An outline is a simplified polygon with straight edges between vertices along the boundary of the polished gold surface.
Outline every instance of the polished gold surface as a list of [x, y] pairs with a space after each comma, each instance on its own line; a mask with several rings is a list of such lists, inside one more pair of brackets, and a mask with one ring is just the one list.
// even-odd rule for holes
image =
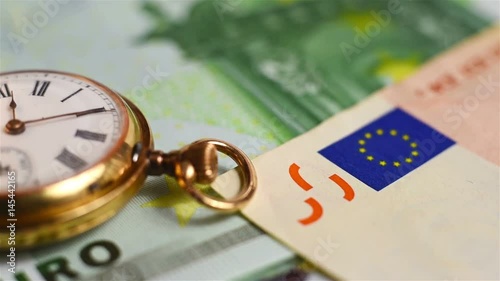
[[[148, 124], [140, 111], [131, 103], [125, 100], [108, 88], [88, 78], [72, 75], [97, 86], [112, 98], [125, 118], [123, 122], [126, 126], [123, 134], [108, 155], [103, 155], [103, 159], [99, 163], [75, 176], [46, 186], [40, 186], [29, 191], [16, 193], [16, 248], [21, 249], [51, 243], [74, 236], [90, 229], [104, 222], [115, 214], [134, 196], [145, 180], [148, 163], [148, 151], [153, 148], [153, 142]], [[8, 248], [7, 239], [9, 234], [6, 225], [7, 193], [0, 193], [0, 200], [3, 209], [0, 213], [0, 249]], [[142, 149], [136, 152], [132, 160], [133, 148], [137, 143], [141, 144]]]
[[203, 193], [198, 189], [194, 187], [194, 183], [202, 183], [197, 180], [196, 170], [193, 165], [193, 164], [187, 161], [181, 161], [177, 162], [175, 171], [176, 177], [181, 187], [185, 189], [200, 203], [210, 208], [226, 212], [232, 212], [241, 209], [252, 197], [255, 192], [257, 184], [257, 178], [255, 169], [250, 159], [245, 154], [245, 153], [236, 147], [224, 141], [216, 139], [201, 139], [190, 145], [213, 144], [217, 149], [217, 150], [231, 157], [238, 165], [241, 170], [240, 176], [242, 177], [242, 182], [239, 194], [237, 194], [234, 198], [226, 199], [218, 199]]
[[[167, 153], [160, 151], [152, 151], [149, 155], [149, 167], [148, 171], [150, 175], [157, 175], [166, 174], [175, 177], [181, 187], [189, 193], [199, 202], [207, 207], [220, 211], [231, 212], [241, 209], [251, 198], [255, 192], [257, 181], [255, 170], [249, 158], [238, 148], [226, 142], [216, 139], [201, 139], [178, 150]], [[218, 172], [217, 150], [231, 157], [238, 165], [241, 170], [242, 183], [242, 187], [239, 193], [235, 198], [227, 199], [218, 199], [203, 193], [195, 187], [195, 184], [210, 184], [216, 179]]]
[[4, 131], [9, 134], [13, 135], [17, 135], [23, 133], [25, 130], [25, 123], [17, 119], [12, 119], [8, 121], [4, 128]]
[[177, 163], [186, 161], [192, 165], [196, 174], [195, 182], [203, 184], [208, 184], [214, 181], [218, 174], [218, 163], [216, 146], [207, 142], [195, 143], [184, 146], [182, 149], [173, 151], [166, 153], [162, 151], [155, 150], [150, 152], [149, 157], [149, 161], [150, 163], [148, 171], [149, 175], [159, 175], [166, 174], [170, 176], [175, 176], [175, 166]]
[[[250, 160], [241, 150], [226, 142], [215, 139], [203, 139], [169, 153], [154, 150], [149, 126], [145, 118], [135, 105], [98, 82], [73, 74], [54, 72], [75, 77], [88, 82], [99, 88], [115, 101], [124, 125], [122, 134], [108, 154], [104, 155], [100, 162], [88, 169], [70, 178], [44, 186], [38, 186], [16, 194], [16, 248], [20, 249], [38, 246], [55, 242], [75, 236], [104, 222], [114, 215], [133, 197], [144, 182], [147, 175], [173, 175], [182, 187], [203, 205], [221, 211], [236, 211], [246, 204], [255, 192], [257, 181], [255, 170]], [[201, 192], [193, 185], [212, 183], [218, 175], [217, 150], [230, 156], [239, 166], [242, 179], [242, 187], [238, 195], [231, 199], [217, 199]], [[46, 117], [34, 120], [22, 121], [15, 119], [15, 111], [16, 105], [12, 94], [11, 108], [14, 116], [6, 125], [4, 129], [8, 134], [21, 134], [28, 123], [69, 116], [78, 117], [84, 115], [103, 112], [105, 108], [98, 108]], [[8, 248], [7, 240], [9, 235], [5, 222], [9, 221], [5, 210], [0, 213], [0, 249]], [[0, 203], [6, 210], [8, 198], [7, 193], [0, 193]]]

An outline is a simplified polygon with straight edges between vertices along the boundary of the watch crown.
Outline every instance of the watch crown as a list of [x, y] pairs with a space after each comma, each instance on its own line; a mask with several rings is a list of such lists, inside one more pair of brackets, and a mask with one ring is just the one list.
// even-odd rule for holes
[[151, 175], [159, 175], [166, 174], [170, 176], [177, 177], [175, 168], [184, 163], [187, 163], [193, 166], [194, 171], [195, 183], [208, 184], [214, 181], [218, 174], [218, 165], [217, 150], [214, 144], [207, 143], [192, 143], [178, 150], [176, 150], [166, 153], [156, 150], [149, 153], [149, 168], [148, 173]]

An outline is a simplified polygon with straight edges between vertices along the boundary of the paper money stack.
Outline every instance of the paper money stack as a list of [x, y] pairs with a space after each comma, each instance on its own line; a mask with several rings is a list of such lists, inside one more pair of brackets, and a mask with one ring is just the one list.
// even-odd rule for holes
[[[498, 2], [470, 5], [453, 1], [216, 0], [212, 1], [54, 1], [1, 2], [0, 70], [5, 71], [20, 69], [54, 69], [87, 75], [115, 88], [138, 105], [151, 123], [157, 148], [173, 149], [202, 137], [216, 137], [235, 143], [253, 158], [268, 151], [254, 161], [259, 174], [259, 193], [241, 216], [219, 216], [195, 204], [170, 178], [150, 178], [138, 195], [112, 221], [69, 241], [24, 253], [12, 275], [0, 263], [0, 280], [188, 280], [237, 279], [241, 280], [376, 279], [498, 279], [498, 266], [499, 62], [500, 30], [491, 27], [492, 21], [474, 11], [498, 7]], [[215, 187], [222, 195], [231, 194], [231, 171]], [[232, 164], [221, 159], [227, 170]]]

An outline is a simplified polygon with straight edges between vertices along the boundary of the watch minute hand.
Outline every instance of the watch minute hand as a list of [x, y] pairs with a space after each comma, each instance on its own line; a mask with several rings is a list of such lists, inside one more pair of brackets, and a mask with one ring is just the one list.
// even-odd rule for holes
[[81, 111], [68, 113], [46, 117], [41, 118], [32, 120], [24, 121], [24, 124], [26, 124], [38, 122], [58, 118], [69, 116], [74, 116], [78, 117], [90, 114], [103, 112], [112, 111], [114, 110], [107, 110], [103, 107], [99, 107], [101, 108], [97, 108]]

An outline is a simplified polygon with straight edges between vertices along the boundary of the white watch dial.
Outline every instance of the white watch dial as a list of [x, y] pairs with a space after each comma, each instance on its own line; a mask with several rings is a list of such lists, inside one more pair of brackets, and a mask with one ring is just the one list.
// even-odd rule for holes
[[61, 73], [37, 71], [27, 72], [7, 73], [0, 75], [0, 188], [0, 192], [5, 193], [8, 180], [8, 171], [16, 172], [16, 191], [25, 191], [66, 179], [79, 173], [96, 164], [111, 153], [117, 143], [125, 133], [126, 117], [122, 102], [111, 95], [108, 90], [92, 82], [80, 77]]

